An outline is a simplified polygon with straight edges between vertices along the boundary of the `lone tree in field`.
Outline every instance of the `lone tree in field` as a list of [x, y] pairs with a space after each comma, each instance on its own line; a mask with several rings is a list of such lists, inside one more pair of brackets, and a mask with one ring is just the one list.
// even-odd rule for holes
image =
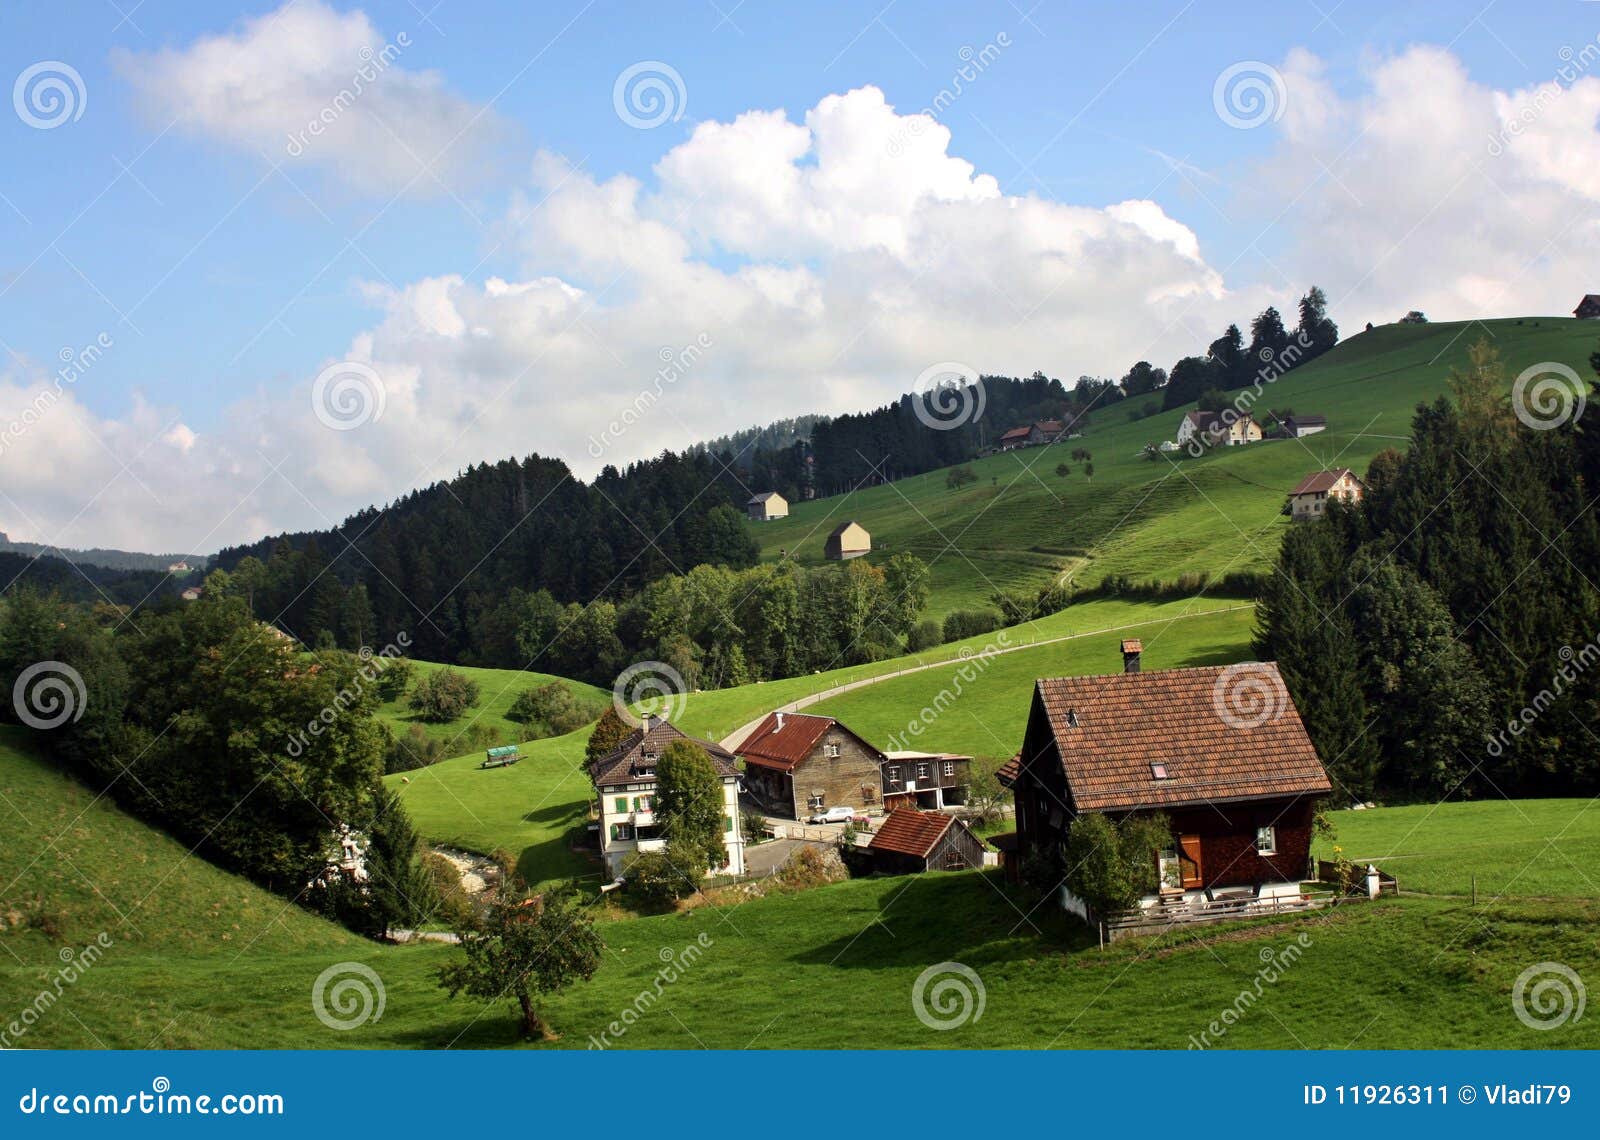
[[416, 684], [408, 703], [422, 720], [434, 723], [446, 723], [459, 718], [479, 699], [479, 688], [476, 682], [466, 675], [447, 667], [426, 676]]
[[1158, 889], [1157, 854], [1172, 843], [1170, 825], [1165, 816], [1130, 816], [1115, 824], [1103, 814], [1089, 813], [1079, 816], [1070, 826], [1065, 853], [1065, 886], [1103, 919], [1132, 909], [1141, 897]]
[[459, 932], [466, 961], [445, 965], [439, 972], [440, 983], [453, 998], [463, 993], [489, 1002], [510, 997], [519, 1008], [525, 1035], [549, 1041], [558, 1038], [538, 1011], [537, 997], [558, 992], [576, 981], [587, 981], [597, 970], [604, 945], [575, 885], [570, 884], [539, 894], [529, 894], [525, 884], [508, 882], [482, 920]]
[[722, 780], [710, 758], [703, 749], [686, 740], [677, 740], [664, 749], [657, 763], [654, 809], [673, 861], [692, 875], [724, 863], [724, 797]]

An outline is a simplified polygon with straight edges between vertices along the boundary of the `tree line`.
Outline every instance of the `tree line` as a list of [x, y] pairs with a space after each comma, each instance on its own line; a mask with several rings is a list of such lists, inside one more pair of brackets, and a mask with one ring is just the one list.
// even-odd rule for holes
[[1385, 451], [1373, 459], [1359, 505], [1331, 504], [1325, 520], [1291, 528], [1261, 598], [1256, 649], [1261, 659], [1275, 659], [1340, 793], [1358, 799], [1380, 792], [1405, 798], [1595, 794], [1600, 788], [1600, 759], [1593, 727], [1600, 719], [1600, 592], [1594, 583], [1600, 560], [1600, 527], [1590, 501], [1600, 484], [1600, 413], [1591, 399], [1582, 414], [1539, 430], [1522, 421], [1507, 394], [1509, 382], [1496, 350], [1481, 341], [1451, 378], [1452, 395], [1416, 409], [1409, 452]]

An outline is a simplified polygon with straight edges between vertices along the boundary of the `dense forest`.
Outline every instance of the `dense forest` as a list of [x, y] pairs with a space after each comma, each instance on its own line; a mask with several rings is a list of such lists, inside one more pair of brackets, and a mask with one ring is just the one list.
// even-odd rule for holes
[[47, 591], [54, 591], [70, 600], [87, 603], [108, 602], [121, 606], [135, 606], [157, 599], [175, 596], [194, 579], [172, 577], [164, 570], [127, 570], [71, 561], [47, 554], [32, 555], [14, 552], [0, 552], [0, 595], [21, 585]]
[[1258, 655], [1276, 661], [1342, 796], [1363, 798], [1376, 792], [1421, 800], [1470, 796], [1592, 795], [1600, 790], [1600, 670], [1600, 525], [1592, 505], [1600, 483], [1600, 411], [1591, 400], [1582, 415], [1539, 431], [1521, 421], [1507, 397], [1508, 377], [1493, 349], [1482, 342], [1472, 350], [1470, 367], [1452, 374], [1453, 398], [1417, 408], [1409, 452], [1384, 451], [1369, 466], [1365, 501], [1349, 510], [1336, 503], [1323, 521], [1291, 528], [1261, 600]]

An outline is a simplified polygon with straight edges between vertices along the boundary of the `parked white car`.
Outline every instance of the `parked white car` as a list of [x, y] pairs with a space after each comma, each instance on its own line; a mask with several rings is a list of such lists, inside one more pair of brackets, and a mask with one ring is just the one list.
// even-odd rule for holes
[[807, 821], [812, 824], [846, 824], [852, 821], [856, 811], [848, 806], [836, 805], [819, 814], [813, 816]]

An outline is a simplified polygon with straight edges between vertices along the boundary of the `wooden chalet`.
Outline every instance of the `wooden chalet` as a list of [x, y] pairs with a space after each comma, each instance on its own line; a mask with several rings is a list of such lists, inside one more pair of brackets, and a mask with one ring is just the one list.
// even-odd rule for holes
[[[1141, 910], [1201, 910], [1221, 902], [1247, 909], [1300, 901], [1300, 883], [1309, 877], [1314, 803], [1333, 789], [1274, 663], [1140, 671], [1137, 644], [1124, 643], [1125, 670], [1119, 674], [1037, 680], [1021, 752], [1001, 770], [1016, 798], [1017, 858], [1060, 848], [1075, 817], [1095, 811], [1115, 819], [1134, 814], [1164, 813], [1173, 828], [1173, 846], [1157, 855], [1160, 891], [1142, 901]], [[1232, 702], [1246, 693], [1262, 697], [1266, 715], [1239, 716]], [[1089, 917], [1085, 906], [1062, 888], [1062, 905]]]
[[1360, 501], [1365, 495], [1365, 483], [1348, 468], [1337, 468], [1331, 470], [1316, 472], [1303, 479], [1289, 494], [1289, 507], [1292, 521], [1305, 521], [1322, 517], [1330, 500], [1337, 500], [1352, 503]]
[[912, 751], [891, 751], [884, 754], [882, 797], [885, 810], [903, 808], [936, 810], [965, 803], [970, 776], [971, 757], [959, 754]]
[[944, 813], [909, 810], [897, 810], [890, 813], [873, 836], [867, 847], [876, 870], [890, 874], [905, 874], [939, 870], [959, 870], [983, 867], [984, 844], [963, 821]]
[[1581, 319], [1593, 319], [1600, 318], [1600, 294], [1586, 294], [1573, 312], [1574, 316]]
[[862, 556], [871, 551], [871, 540], [869, 532], [857, 522], [851, 520], [840, 525], [825, 540], [824, 558], [831, 560], [846, 560]]
[[753, 521], [769, 521], [789, 517], [789, 502], [778, 492], [773, 491], [752, 495], [746, 502], [747, 517]]

